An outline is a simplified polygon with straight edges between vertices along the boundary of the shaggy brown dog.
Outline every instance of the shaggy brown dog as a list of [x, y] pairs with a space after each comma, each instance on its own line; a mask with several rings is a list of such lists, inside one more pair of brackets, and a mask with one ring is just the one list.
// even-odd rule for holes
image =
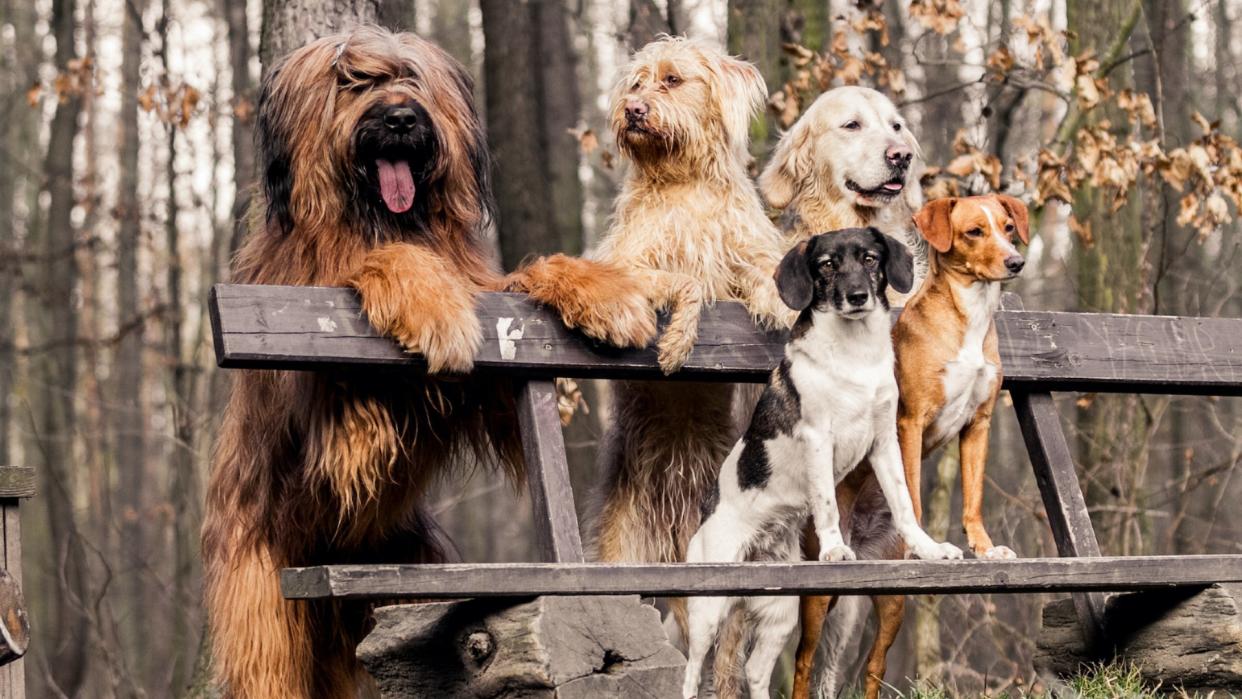
[[[779, 233], [767, 218], [747, 171], [749, 122], [765, 100], [766, 88], [756, 68], [705, 44], [680, 38], [664, 38], [642, 48], [623, 71], [613, 95], [611, 122], [619, 148], [631, 165], [615, 205], [611, 228], [595, 256], [645, 274], [657, 303], [673, 308], [672, 318], [660, 341], [660, 362], [665, 371], [673, 371], [686, 359], [695, 339], [701, 304], [721, 299], [742, 301], [758, 321], [770, 326], [792, 322], [792, 314], [776, 292], [772, 276], [783, 254]], [[715, 483], [717, 471], [738, 435], [733, 386], [717, 384], [622, 382], [613, 385], [613, 419], [599, 457], [604, 479], [595, 530], [598, 557], [604, 561], [674, 562], [684, 560], [685, 547], [700, 524], [700, 509]], [[672, 605], [679, 624], [684, 631], [684, 604]]]
[[510, 386], [442, 374], [469, 372], [481, 335], [473, 297], [483, 290], [524, 289], [558, 309], [566, 321], [593, 337], [626, 346], [645, 346], [655, 333], [654, 314], [638, 284], [617, 267], [554, 255], [505, 280], [491, 264], [478, 235], [489, 215], [488, 158], [468, 75], [449, 55], [415, 36], [364, 28], [312, 42], [275, 65], [263, 82], [257, 110], [265, 211], [236, 259], [235, 280], [247, 283], [353, 286], [374, 327], [427, 359], [428, 374], [250, 371], [237, 374], [216, 447], [202, 541], [215, 670], [227, 694], [236, 697], [354, 697], [367, 681], [353, 653], [367, 623], [366, 608], [330, 602], [287, 602], [280, 595], [278, 573], [284, 566], [355, 562], [411, 562], [441, 560], [437, 530], [420, 505], [432, 480], [448, 476], [465, 456], [503, 466], [514, 479], [522, 475]]

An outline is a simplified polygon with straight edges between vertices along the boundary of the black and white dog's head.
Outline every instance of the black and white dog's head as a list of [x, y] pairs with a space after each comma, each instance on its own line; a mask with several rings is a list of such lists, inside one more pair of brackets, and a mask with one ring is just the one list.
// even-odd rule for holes
[[845, 318], [854, 319], [867, 315], [879, 305], [887, 309], [886, 287], [890, 285], [898, 292], [909, 293], [913, 283], [913, 257], [904, 244], [874, 228], [850, 228], [817, 235], [790, 250], [779, 265], [775, 277], [778, 292], [785, 304], [797, 311], [833, 312]]

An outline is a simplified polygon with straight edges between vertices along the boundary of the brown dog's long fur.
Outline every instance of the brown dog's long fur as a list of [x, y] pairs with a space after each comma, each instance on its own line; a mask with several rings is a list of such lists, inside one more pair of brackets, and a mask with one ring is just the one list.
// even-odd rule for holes
[[[654, 334], [654, 315], [638, 283], [617, 266], [554, 256], [506, 280], [496, 271], [479, 238], [490, 209], [487, 152], [465, 69], [437, 47], [412, 35], [364, 28], [314, 41], [283, 59], [264, 79], [258, 106], [258, 133], [263, 169], [263, 210], [235, 262], [234, 279], [244, 283], [353, 286], [372, 325], [428, 360], [429, 375], [374, 374], [362, 370], [310, 372], [238, 371], [216, 444], [202, 540], [215, 672], [227, 696], [251, 699], [278, 697], [354, 697], [368, 682], [354, 658], [354, 648], [367, 626], [366, 608], [334, 602], [291, 602], [281, 599], [277, 574], [283, 566], [331, 563], [435, 561], [444, 558], [437, 529], [420, 505], [431, 482], [449, 475], [465, 459], [502, 466], [514, 480], [523, 475], [510, 385], [439, 373], [469, 371], [481, 336], [472, 299], [483, 290], [527, 289], [589, 335], [621, 345], [644, 346]], [[364, 177], [356, 135], [371, 108], [413, 101], [423, 107], [434, 129], [434, 156], [421, 172], [416, 203], [405, 215], [383, 210]]]

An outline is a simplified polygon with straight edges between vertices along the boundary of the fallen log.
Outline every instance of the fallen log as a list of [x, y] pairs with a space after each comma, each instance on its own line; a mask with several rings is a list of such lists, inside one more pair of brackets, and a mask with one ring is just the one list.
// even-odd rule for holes
[[528, 600], [485, 599], [379, 607], [375, 611], [376, 626], [357, 648], [357, 656], [375, 680], [383, 697], [457, 697], [483, 699], [506, 696], [554, 699], [601, 699], [639, 696], [679, 698], [686, 660], [667, 640], [657, 610], [633, 597], [544, 597]]
[[1183, 689], [1191, 693], [1223, 692], [1242, 693], [1242, 584], [1219, 584], [1200, 589], [1184, 588], [1175, 590], [1134, 592], [1109, 596], [1105, 606], [1105, 624], [1111, 643], [1103, 656], [1088, 652], [1072, 601], [1065, 599], [1044, 606], [1042, 628], [1036, 643], [1035, 666], [1042, 672], [1061, 677], [1077, 674], [1087, 665], [1098, 661], [1118, 660], [1135, 664], [1147, 683], [1171, 690]]

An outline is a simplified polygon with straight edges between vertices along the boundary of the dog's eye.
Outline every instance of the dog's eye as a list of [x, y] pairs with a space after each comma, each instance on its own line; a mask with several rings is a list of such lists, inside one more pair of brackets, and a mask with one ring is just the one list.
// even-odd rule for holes
[[664, 83], [669, 87], [675, 87], [681, 84], [684, 80], [679, 76], [674, 74], [670, 74], [664, 77]]
[[855, 120], [850, 120], [841, 127], [847, 130], [854, 131], [858, 130], [862, 127], [859, 122]]
[[1014, 224], [1010, 223], [1005, 225], [1005, 231], [1012, 234], [1015, 230]]
[[630, 88], [631, 92], [638, 91], [641, 87], [641, 81], [637, 81], [632, 84]]
[[902, 125], [899, 123], [895, 123], [894, 122], [893, 127], [894, 132], [900, 132], [902, 129]]
[[868, 254], [864, 256], [863, 261], [864, 266], [870, 268], [875, 267], [878, 263], [878, 257], [872, 254]]
[[969, 229], [966, 233], [968, 236], [977, 238], [983, 235], [982, 229], [977, 227], [975, 228]]

